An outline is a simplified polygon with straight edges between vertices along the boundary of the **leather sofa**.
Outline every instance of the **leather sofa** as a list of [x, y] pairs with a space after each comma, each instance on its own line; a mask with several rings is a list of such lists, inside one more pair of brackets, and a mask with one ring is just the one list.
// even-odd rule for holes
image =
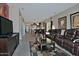
[[60, 29], [56, 29], [48, 31], [51, 33], [48, 35], [47, 36], [48, 38], [53, 39], [56, 43], [62, 47], [67, 50], [74, 55], [79, 55], [79, 30], [77, 29], [68, 29], [64, 31], [63, 35], [61, 35], [62, 30]]
[[75, 55], [79, 55], [79, 31], [76, 29], [67, 29], [66, 31], [65, 29], [64, 35], [57, 35], [55, 38], [55, 42], [59, 45], [64, 48], [70, 52]]

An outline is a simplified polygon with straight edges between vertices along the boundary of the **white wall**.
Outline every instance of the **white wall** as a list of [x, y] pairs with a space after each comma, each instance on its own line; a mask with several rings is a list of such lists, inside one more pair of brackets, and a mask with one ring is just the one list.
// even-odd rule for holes
[[79, 4], [76, 5], [66, 10], [61, 12], [58, 14], [52, 17], [54, 18], [52, 19], [53, 21], [54, 26], [55, 24], [55, 28], [58, 28], [58, 18], [60, 18], [66, 16], [67, 16], [67, 29], [71, 28], [70, 25], [70, 14], [72, 14], [79, 11]]
[[9, 4], [9, 19], [13, 21], [13, 32], [19, 32], [19, 10], [18, 12], [19, 8], [15, 5], [13, 4]]
[[25, 25], [23, 21], [23, 37], [25, 34]]
[[25, 25], [23, 21], [21, 23], [21, 28], [22, 36], [26, 35], [25, 34]]
[[22, 27], [22, 21], [20, 16], [19, 21], [19, 29], [20, 33], [19, 31], [20, 35], [20, 39], [22, 39], [22, 30], [23, 32]]
[[51, 26], [51, 22], [49, 22], [51, 21], [47, 22], [47, 26], [46, 29], [47, 27], [46, 31], [47, 31], [52, 28], [49, 26]]
[[25, 36], [25, 29], [24, 31], [25, 27], [25, 23], [24, 25], [22, 21], [20, 21], [21, 19], [19, 15], [19, 7], [15, 4], [8, 4], [9, 6], [9, 19], [13, 21], [13, 32], [19, 32], [20, 36], [19, 36], [21, 40], [24, 34]]
[[26, 27], [26, 32], [29, 32], [29, 25], [24, 26]]
[[25, 24], [24, 24], [22, 16], [20, 14], [19, 19], [19, 24], [20, 28], [19, 26], [20, 35], [20, 39], [22, 39], [23, 36], [24, 38], [25, 32]]
[[22, 38], [25, 34], [25, 25], [20, 17], [20, 24], [19, 22], [20, 28], [19, 26], [20, 35], [20, 39], [22, 39]]

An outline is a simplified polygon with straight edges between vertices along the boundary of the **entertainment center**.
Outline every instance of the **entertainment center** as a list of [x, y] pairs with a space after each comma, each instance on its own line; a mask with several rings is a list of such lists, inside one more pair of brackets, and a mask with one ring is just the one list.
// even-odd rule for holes
[[10, 20], [1, 16], [0, 17], [0, 56], [12, 56], [12, 55], [19, 43], [19, 33], [13, 33], [13, 22]]

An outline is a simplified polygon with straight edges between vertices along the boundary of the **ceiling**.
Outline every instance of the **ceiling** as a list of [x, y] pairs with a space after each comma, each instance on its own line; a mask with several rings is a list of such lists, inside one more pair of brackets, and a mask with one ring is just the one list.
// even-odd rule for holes
[[20, 9], [22, 13], [22, 15], [23, 15], [26, 22], [29, 21], [40, 21], [45, 20], [45, 19], [50, 17], [62, 11], [64, 11], [64, 10], [69, 8], [77, 4], [75, 3], [19, 3], [17, 4], [16, 4]]

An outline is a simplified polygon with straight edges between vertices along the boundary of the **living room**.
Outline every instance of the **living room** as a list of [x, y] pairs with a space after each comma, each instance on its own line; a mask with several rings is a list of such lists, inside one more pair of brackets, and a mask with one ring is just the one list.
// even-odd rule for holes
[[[79, 56], [79, 39], [78, 41], [79, 37], [79, 4], [77, 3], [44, 3], [46, 4], [42, 3], [35, 3], [37, 4], [33, 3], [0, 3], [0, 50], [1, 48], [0, 55], [2, 56], [6, 56], [4, 55], [11, 56]], [[11, 44], [12, 42], [12, 46]], [[9, 26], [10, 25], [12, 26]], [[12, 40], [9, 40], [10, 39]]]

